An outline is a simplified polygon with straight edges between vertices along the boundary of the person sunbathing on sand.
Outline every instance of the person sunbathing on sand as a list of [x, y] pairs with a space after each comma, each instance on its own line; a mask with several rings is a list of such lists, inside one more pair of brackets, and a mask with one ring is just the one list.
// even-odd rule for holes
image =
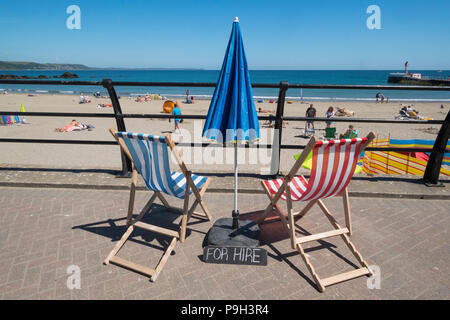
[[[259, 113], [268, 113], [270, 118], [270, 120], [268, 120], [263, 124], [268, 126], [270, 127], [273, 127], [273, 123], [275, 120], [275, 111], [273, 110], [265, 110], [259, 107], [258, 110]], [[283, 128], [285, 128], [288, 123], [289, 122], [283, 121]]]
[[81, 127], [79, 123], [75, 120], [71, 120], [73, 121], [71, 123], [67, 125], [62, 128], [55, 128], [55, 131], [60, 132], [69, 132]]
[[354, 111], [346, 110], [345, 108], [341, 108], [337, 107], [335, 108], [337, 109], [336, 116], [341, 116], [354, 117], [355, 112]]
[[260, 107], [258, 108], [258, 112], [262, 113], [266, 113], [273, 114], [276, 112], [273, 110], [265, 110]]
[[112, 104], [99, 103], [97, 106], [97, 108], [99, 108], [112, 107]]

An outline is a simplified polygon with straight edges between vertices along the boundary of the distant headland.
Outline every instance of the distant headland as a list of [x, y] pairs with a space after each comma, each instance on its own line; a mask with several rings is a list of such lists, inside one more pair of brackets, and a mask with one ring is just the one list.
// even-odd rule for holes
[[50, 63], [22, 62], [21, 61], [0, 61], [0, 71], [7, 70], [65, 70], [63, 71], [70, 70], [160, 70], [164, 71], [169, 70], [179, 71], [190, 70], [206, 70], [201, 68], [176, 68], [154, 67], [131, 68], [129, 67], [91, 67], [81, 64], [72, 64], [64, 63], [66, 64]]
[[0, 61], [0, 70], [87, 70], [94, 69], [87, 66], [80, 64], [68, 64], [46, 63], [27, 62], [13, 61]]

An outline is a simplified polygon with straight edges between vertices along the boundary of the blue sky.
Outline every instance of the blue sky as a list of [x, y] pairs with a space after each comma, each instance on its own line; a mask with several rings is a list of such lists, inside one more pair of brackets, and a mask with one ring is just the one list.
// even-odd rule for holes
[[[239, 16], [248, 63], [251, 69], [400, 69], [408, 59], [410, 69], [450, 69], [450, 0], [370, 0], [293, 0], [274, 1], [260, 0], [42, 0], [2, 0], [0, 15], [0, 60], [63, 63], [79, 63], [94, 67], [167, 68], [193, 68], [220, 69], [234, 17]], [[69, 30], [66, 26], [67, 15], [66, 8], [73, 3], [81, 8], [81, 30]], [[369, 30], [365, 23], [370, 15], [365, 12], [369, 5], [378, 5], [381, 10], [381, 30]]]

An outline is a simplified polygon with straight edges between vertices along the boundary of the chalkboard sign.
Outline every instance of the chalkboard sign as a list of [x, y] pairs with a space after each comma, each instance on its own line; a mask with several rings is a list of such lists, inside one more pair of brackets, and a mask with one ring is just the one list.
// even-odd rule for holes
[[203, 254], [203, 261], [209, 263], [235, 264], [252, 265], [260, 265], [264, 266], [267, 265], [267, 252], [265, 249], [259, 248], [236, 246], [237, 247], [223, 246], [205, 246]]

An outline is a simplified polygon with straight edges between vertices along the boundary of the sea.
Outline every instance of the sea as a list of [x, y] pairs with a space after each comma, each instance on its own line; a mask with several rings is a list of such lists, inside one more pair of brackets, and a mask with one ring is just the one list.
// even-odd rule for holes
[[[170, 70], [94, 69], [83, 70], [0, 70], [0, 74], [13, 74], [21, 76], [35, 76], [44, 75], [52, 77], [67, 71], [77, 74], [79, 78], [73, 81], [102, 81], [102, 79], [110, 79], [114, 81], [153, 82], [205, 82], [216, 83], [219, 75], [219, 70]], [[396, 72], [401, 72], [401, 70], [250, 70], [251, 83], [273, 83], [277, 84], [281, 81], [286, 81], [291, 84], [332, 84], [375, 85], [388, 85], [387, 81], [389, 73]], [[378, 90], [362, 90], [298, 89], [288, 89], [285, 99], [292, 100], [323, 101], [373, 101]], [[148, 94], [159, 94], [168, 98], [176, 98], [185, 97], [187, 88], [194, 99], [207, 99], [212, 97], [215, 88], [184, 87], [136, 87], [116, 86], [116, 90], [120, 96], [135, 96]], [[102, 95], [107, 95], [107, 91], [101, 86], [51, 85], [24, 85], [0, 84], [0, 91], [19, 92], [33, 94], [92, 94], [99, 91]], [[450, 102], [450, 91], [411, 91], [384, 90], [380, 92], [392, 101]], [[278, 89], [262, 88], [253, 88], [254, 99], [276, 99], [278, 95]], [[420, 73], [424, 76], [439, 78], [450, 78], [450, 70], [409, 70], [414, 73]]]

